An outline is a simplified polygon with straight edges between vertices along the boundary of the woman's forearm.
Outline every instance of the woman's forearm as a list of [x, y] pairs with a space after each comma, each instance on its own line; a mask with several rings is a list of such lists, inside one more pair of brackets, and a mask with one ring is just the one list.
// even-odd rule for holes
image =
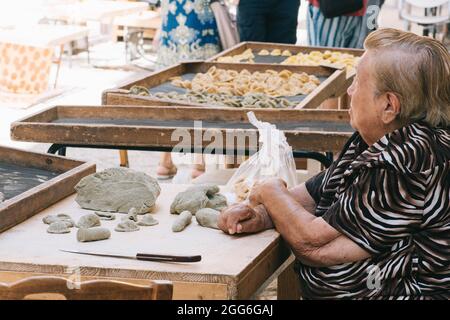
[[309, 213], [314, 214], [316, 209], [316, 204], [314, 200], [307, 190], [305, 183], [296, 186], [289, 189], [289, 191], [295, 200], [301, 204]]
[[271, 190], [268, 195], [263, 196], [263, 203], [273, 222], [277, 230], [282, 234], [285, 239], [292, 247], [292, 249], [299, 252], [310, 251], [322, 246], [338, 237], [340, 234], [335, 229], [328, 225], [320, 222], [317, 218], [306, 210], [290, 193], [287, 189], [282, 190]]

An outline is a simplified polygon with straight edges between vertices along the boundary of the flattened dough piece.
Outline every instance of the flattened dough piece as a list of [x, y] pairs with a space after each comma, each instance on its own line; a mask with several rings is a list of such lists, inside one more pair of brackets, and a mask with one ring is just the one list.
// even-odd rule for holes
[[47, 230], [48, 233], [57, 234], [59, 234], [70, 233], [70, 229], [68, 226], [67, 222], [60, 220], [61, 221], [57, 221], [50, 224]]
[[69, 228], [71, 228], [75, 226], [75, 222], [73, 220], [69, 215], [65, 214], [58, 214], [56, 215], [49, 215], [45, 216], [42, 220], [45, 224], [49, 224], [60, 221], [64, 221]]
[[151, 215], [153, 214], [145, 214], [137, 224], [140, 226], [153, 226], [158, 224], [159, 222]]
[[97, 215], [93, 213], [89, 213], [81, 217], [76, 225], [77, 228], [88, 228], [97, 227], [101, 225], [100, 219]]
[[116, 217], [114, 213], [108, 212], [95, 212], [95, 213], [99, 218], [101, 220], [115, 220]]
[[110, 168], [82, 178], [75, 187], [77, 194], [75, 201], [83, 208], [98, 211], [127, 213], [131, 207], [135, 207], [138, 214], [143, 214], [151, 212], [159, 195], [161, 190], [157, 180], [149, 176], [142, 172], [138, 172], [127, 168]]
[[115, 231], [120, 232], [132, 232], [140, 230], [139, 226], [133, 221], [129, 220], [128, 220], [120, 223], [116, 226]]

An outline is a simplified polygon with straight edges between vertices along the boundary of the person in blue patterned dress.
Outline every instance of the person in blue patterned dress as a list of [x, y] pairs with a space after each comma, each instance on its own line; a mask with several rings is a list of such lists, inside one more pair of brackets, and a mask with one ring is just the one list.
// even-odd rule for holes
[[216, 54], [220, 51], [220, 42], [218, 30], [213, 12], [210, 8], [210, 0], [162, 0], [161, 5], [162, 27], [160, 38], [160, 44], [157, 63], [166, 67], [184, 60], [204, 60]]
[[[210, 7], [210, 0], [162, 0], [161, 5], [162, 27], [160, 35], [157, 63], [158, 67], [166, 67], [180, 62], [184, 60], [205, 60], [221, 51], [219, 34], [214, 15]], [[176, 174], [177, 168], [173, 163], [170, 153], [163, 153], [157, 170], [157, 175], [158, 179], [170, 179]], [[198, 156], [191, 175], [193, 179], [204, 172], [204, 164], [202, 156]]]

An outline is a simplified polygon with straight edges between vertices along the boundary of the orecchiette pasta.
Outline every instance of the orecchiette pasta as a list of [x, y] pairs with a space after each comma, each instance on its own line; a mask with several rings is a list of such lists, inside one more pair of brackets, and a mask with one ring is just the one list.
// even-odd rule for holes
[[[316, 50], [309, 53], [299, 53], [294, 55], [288, 50], [275, 49], [270, 51], [263, 49], [256, 54], [260, 56], [283, 56], [287, 57], [281, 64], [313, 66], [317, 66], [323, 64], [333, 65], [346, 68], [348, 72], [354, 71], [356, 65], [359, 60], [359, 57], [338, 51], [330, 51], [332, 50], [320, 51]], [[221, 57], [217, 59], [220, 62], [239, 62], [254, 63], [254, 59], [255, 57], [251, 49], [247, 49], [244, 53], [238, 55]]]
[[222, 93], [239, 96], [256, 93], [263, 93], [273, 97], [302, 95], [311, 93], [320, 83], [319, 79], [315, 76], [304, 73], [294, 73], [288, 70], [283, 70], [280, 72], [273, 70], [268, 70], [264, 72], [256, 72], [252, 73], [245, 69], [239, 72], [232, 70], [228, 70], [212, 67], [205, 73], [200, 73], [196, 74], [192, 81], [176, 78], [171, 81], [173, 85], [196, 92], [213, 94]]
[[321, 64], [328, 64], [335, 65], [339, 67], [345, 67], [348, 73], [354, 71], [356, 65], [360, 58], [350, 54], [344, 53], [337, 51], [331, 51], [327, 50], [323, 52], [317, 51], [312, 51], [308, 54], [302, 53], [289, 57], [280, 64], [287, 65], [298, 65], [317, 66]]
[[181, 101], [179, 103], [188, 102], [206, 104], [226, 107], [247, 108], [289, 108], [293, 107], [297, 104], [284, 98], [271, 97], [265, 94], [261, 93], [248, 94], [241, 96], [237, 96], [231, 95], [225, 90], [216, 94], [201, 93], [190, 91], [186, 93], [179, 93], [174, 91], [170, 92], [164, 92], [150, 93], [147, 88], [140, 86], [133, 86], [130, 90], [130, 94], [138, 94], [143, 96], [147, 96], [159, 99], [165, 99]]
[[220, 57], [216, 60], [219, 62], [228, 63], [238, 63], [244, 61], [251, 61], [255, 57], [252, 51], [252, 49], [247, 49], [241, 54], [230, 56]]
[[280, 56], [281, 54], [281, 50], [279, 49], [275, 49], [269, 54], [272, 56]]

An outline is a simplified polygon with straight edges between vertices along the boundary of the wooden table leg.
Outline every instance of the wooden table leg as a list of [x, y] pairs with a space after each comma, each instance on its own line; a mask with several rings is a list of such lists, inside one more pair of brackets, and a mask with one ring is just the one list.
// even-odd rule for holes
[[298, 276], [297, 275], [294, 270], [294, 262], [291, 262], [285, 270], [278, 276], [277, 289], [277, 300], [298, 300], [301, 296]]
[[120, 166], [123, 167], [129, 167], [128, 153], [127, 150], [119, 150], [120, 158]]
[[53, 62], [57, 64], [57, 68], [56, 73], [54, 84], [54, 88], [56, 88], [58, 80], [60, 68], [62, 60], [62, 57], [64, 49], [64, 45], [61, 45], [60, 48], [59, 56], [57, 60]]

